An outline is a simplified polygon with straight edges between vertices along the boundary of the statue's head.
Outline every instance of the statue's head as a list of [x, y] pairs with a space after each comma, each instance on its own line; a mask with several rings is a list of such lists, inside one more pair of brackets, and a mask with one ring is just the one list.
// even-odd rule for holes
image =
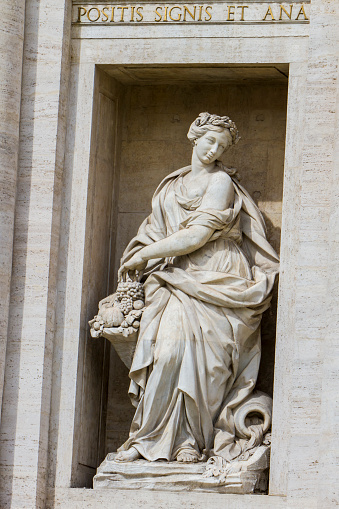
[[235, 123], [231, 121], [229, 117], [214, 115], [205, 112], [200, 114], [199, 116], [191, 125], [187, 136], [193, 145], [193, 155], [194, 153], [203, 164], [210, 164], [218, 160], [219, 157], [231, 146], [239, 141], [240, 137]]
[[225, 116], [220, 116], [206, 112], [204, 112], [199, 114], [195, 121], [190, 126], [187, 136], [194, 146], [197, 139], [205, 135], [209, 131], [224, 132], [228, 135], [229, 141], [229, 146], [236, 144], [240, 139], [239, 133], [237, 128], [235, 124], [229, 117]]

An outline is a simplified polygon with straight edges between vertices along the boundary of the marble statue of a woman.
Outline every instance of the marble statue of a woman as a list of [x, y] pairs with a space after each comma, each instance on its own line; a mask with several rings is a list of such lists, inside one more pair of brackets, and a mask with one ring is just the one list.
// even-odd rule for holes
[[228, 117], [201, 113], [189, 128], [188, 138], [194, 144], [191, 165], [176, 171], [163, 180], [154, 194], [151, 214], [140, 226], [138, 233], [125, 250], [118, 276], [120, 281], [135, 273], [143, 277], [146, 305], [141, 321], [138, 340], [129, 376], [131, 380], [129, 392], [136, 409], [128, 440], [120, 447], [115, 461], [125, 462], [143, 458], [149, 461], [161, 459], [170, 461], [193, 462], [204, 460], [211, 456], [220, 456], [228, 462], [242, 453], [242, 439], [237, 436], [233, 412], [252, 392], [255, 386], [260, 360], [260, 325], [262, 314], [269, 306], [271, 291], [278, 268], [277, 254], [266, 239], [264, 222], [258, 207], [237, 180], [235, 171], [225, 168], [218, 159], [239, 137], [237, 127]]

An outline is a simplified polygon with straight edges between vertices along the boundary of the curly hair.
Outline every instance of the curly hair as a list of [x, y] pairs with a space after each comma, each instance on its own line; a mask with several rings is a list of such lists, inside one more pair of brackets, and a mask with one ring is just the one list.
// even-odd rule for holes
[[202, 112], [191, 125], [188, 132], [187, 136], [190, 141], [194, 144], [195, 140], [199, 138], [204, 135], [207, 131], [212, 130], [220, 131], [224, 129], [228, 130], [232, 138], [232, 144], [236, 144], [240, 139], [239, 133], [235, 123], [227, 116], [220, 116], [206, 112]]

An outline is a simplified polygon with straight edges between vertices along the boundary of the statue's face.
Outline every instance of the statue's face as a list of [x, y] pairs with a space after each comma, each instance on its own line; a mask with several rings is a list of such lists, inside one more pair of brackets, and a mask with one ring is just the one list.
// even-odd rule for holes
[[201, 162], [205, 164], [210, 164], [219, 158], [224, 151], [232, 144], [231, 134], [226, 129], [220, 132], [211, 130], [212, 131], [207, 131], [204, 135], [197, 139], [194, 148], [195, 153]]

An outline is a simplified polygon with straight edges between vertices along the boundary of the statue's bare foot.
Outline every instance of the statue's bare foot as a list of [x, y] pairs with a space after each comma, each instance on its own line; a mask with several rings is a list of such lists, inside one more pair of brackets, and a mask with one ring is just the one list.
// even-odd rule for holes
[[134, 461], [142, 457], [135, 447], [132, 446], [131, 448], [126, 451], [122, 451], [117, 454], [115, 458], [115, 461], [124, 462], [129, 462]]
[[193, 463], [198, 462], [198, 457], [196, 453], [194, 452], [184, 451], [180, 451], [176, 458], [176, 459], [178, 462], [187, 463]]

